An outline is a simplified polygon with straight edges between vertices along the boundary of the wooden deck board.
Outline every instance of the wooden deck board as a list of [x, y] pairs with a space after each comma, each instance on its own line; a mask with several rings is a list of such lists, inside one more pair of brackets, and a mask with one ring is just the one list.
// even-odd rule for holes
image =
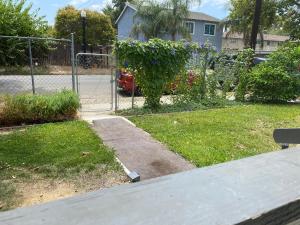
[[[132, 184], [128, 184], [104, 190], [96, 191], [78, 196], [28, 208], [22, 208], [6, 212], [0, 213], [0, 225], [6, 225], [96, 225], [133, 225], [137, 224], [150, 225], [214, 225], [251, 224], [285, 224], [296, 219], [300, 214], [300, 156], [300, 148], [294, 148], [260, 155], [217, 165], [152, 179]], [[283, 218], [286, 223], [280, 223], [279, 218]]]

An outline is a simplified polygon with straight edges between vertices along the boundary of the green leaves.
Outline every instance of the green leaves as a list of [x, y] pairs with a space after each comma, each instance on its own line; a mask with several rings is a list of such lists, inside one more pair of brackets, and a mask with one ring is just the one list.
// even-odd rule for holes
[[146, 105], [152, 108], [159, 108], [159, 101], [167, 84], [173, 81], [178, 74], [183, 70], [192, 53], [197, 47], [197, 45], [189, 42], [178, 42], [166, 41], [159, 39], [152, 39], [147, 42], [142, 42], [130, 39], [125, 41], [117, 41], [115, 44], [115, 52], [119, 60], [120, 66], [126, 66], [135, 75], [135, 79], [146, 99]]
[[[101, 45], [111, 44], [114, 39], [115, 33], [113, 28], [109, 17], [101, 13], [94, 11], [86, 10], [87, 16], [87, 43], [94, 45], [100, 44]], [[72, 6], [66, 6], [68, 7], [60, 8], [56, 16], [55, 23], [55, 27], [56, 33], [59, 38], [64, 38], [68, 37], [72, 33], [76, 33], [75, 40], [78, 44], [82, 42], [81, 37], [82, 39], [82, 24], [80, 15], [80, 11], [76, 9]]]
[[248, 87], [253, 99], [257, 101], [268, 101], [272, 102], [294, 100], [300, 93], [300, 75], [299, 71], [300, 61], [300, 53], [299, 49], [300, 45], [296, 43], [287, 43], [269, 56], [270, 60], [255, 67], [250, 75], [250, 81]]
[[[10, 36], [42, 36], [46, 34], [47, 28], [47, 23], [44, 18], [37, 15], [37, 11], [32, 11], [31, 4], [27, 4], [26, 0], [0, 0], [0, 34]], [[1, 39], [0, 44], [0, 65], [18, 65], [28, 63], [27, 52], [28, 43], [25, 41], [14, 39]], [[41, 46], [37, 46], [37, 52], [42, 52]], [[37, 44], [33, 44], [33, 48], [35, 48]]]
[[252, 93], [252, 99], [265, 102], [274, 102], [292, 100], [297, 97], [297, 85], [294, 78], [293, 78], [281, 67], [271, 67], [266, 64], [262, 64], [253, 70], [251, 74], [249, 86]]
[[[237, 32], [243, 34], [244, 43], [245, 47], [250, 47], [250, 37], [252, 25], [254, 14], [255, 5], [255, 1], [251, 0], [230, 0], [231, 5], [227, 23], [230, 27], [230, 32]], [[259, 32], [263, 33], [262, 32], [272, 27], [272, 26], [276, 20], [277, 2], [276, 0], [264, 0], [262, 7], [262, 13], [260, 23]]]

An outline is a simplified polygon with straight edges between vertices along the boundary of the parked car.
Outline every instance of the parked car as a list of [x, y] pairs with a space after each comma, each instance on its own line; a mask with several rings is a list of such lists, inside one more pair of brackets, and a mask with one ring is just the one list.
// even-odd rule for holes
[[123, 69], [121, 69], [119, 73], [120, 75], [117, 81], [118, 85], [118, 87], [122, 89], [125, 93], [130, 94], [132, 94], [133, 89], [134, 91], [134, 93], [138, 94], [140, 93], [140, 89], [139, 88], [134, 82], [134, 78], [132, 74], [131, 74], [127, 71]]
[[253, 62], [254, 65], [257, 65], [263, 62], [265, 62], [269, 60], [268, 58], [256, 57], [254, 57]]
[[[118, 87], [123, 90], [126, 94], [132, 94], [133, 89], [134, 91], [134, 93], [138, 95], [141, 95], [141, 91], [139, 87], [134, 82], [134, 76], [124, 69], [121, 69], [119, 73], [120, 75], [118, 79], [117, 80]], [[178, 86], [179, 82], [180, 82], [180, 78], [178, 77], [173, 83], [169, 84], [166, 88], [165, 93], [170, 93], [175, 91]], [[189, 70], [188, 74], [188, 78], [187, 83], [191, 86], [193, 83], [195, 79], [195, 76], [193, 72]]]

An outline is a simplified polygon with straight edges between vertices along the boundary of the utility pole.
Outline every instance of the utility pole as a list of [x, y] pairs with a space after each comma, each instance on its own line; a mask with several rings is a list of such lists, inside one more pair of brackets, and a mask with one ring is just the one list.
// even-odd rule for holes
[[256, 0], [255, 9], [253, 20], [251, 35], [250, 44], [250, 46], [254, 51], [256, 46], [257, 40], [257, 36], [260, 23], [261, 11], [263, 0]]

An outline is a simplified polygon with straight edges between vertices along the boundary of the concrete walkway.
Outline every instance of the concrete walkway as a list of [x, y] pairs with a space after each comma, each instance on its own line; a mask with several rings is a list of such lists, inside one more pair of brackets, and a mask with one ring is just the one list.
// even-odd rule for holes
[[135, 171], [140, 174], [142, 180], [179, 172], [196, 168], [180, 156], [170, 151], [163, 145], [154, 139], [147, 133], [122, 117], [116, 117], [114, 118], [106, 118], [94, 121], [94, 128], [97, 133], [102, 139], [106, 145], [116, 150], [117, 155], [121, 162], [131, 171]]

